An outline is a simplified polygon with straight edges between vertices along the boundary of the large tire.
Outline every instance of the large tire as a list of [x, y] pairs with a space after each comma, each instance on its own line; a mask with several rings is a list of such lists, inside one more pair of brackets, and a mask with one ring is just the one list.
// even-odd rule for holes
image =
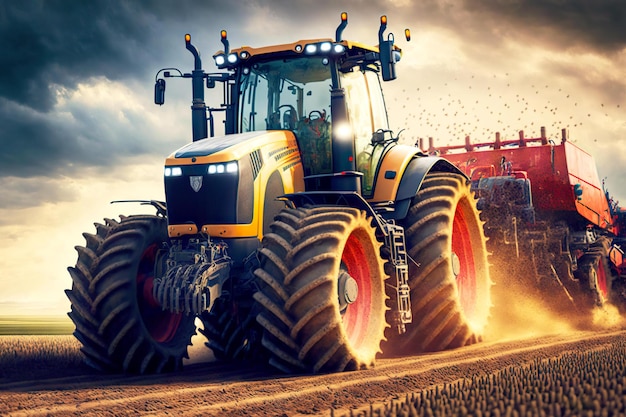
[[157, 252], [168, 239], [166, 218], [143, 215], [120, 218], [120, 222], [105, 218], [105, 225], [96, 224], [97, 233], [93, 235], [85, 233], [86, 247], [76, 247], [78, 259], [75, 267], [67, 268], [73, 280], [72, 289], [65, 291], [72, 304], [69, 315], [76, 327], [74, 334], [82, 344], [82, 351], [88, 364], [97, 369], [110, 372], [155, 373], [179, 369], [182, 365], [182, 359], [187, 356], [187, 347], [195, 330], [194, 317], [171, 313], [158, 306], [152, 296], [152, 288]]
[[403, 355], [457, 348], [475, 343], [481, 339], [491, 308], [491, 289], [484, 235], [475, 202], [467, 180], [462, 175], [434, 172], [427, 175], [413, 200], [407, 216], [401, 223], [405, 228], [409, 260], [409, 281], [413, 322], [406, 325], [406, 334], [398, 335], [389, 329], [389, 342], [382, 346], [386, 354]]
[[210, 311], [203, 312], [200, 318], [204, 326], [200, 331], [207, 339], [206, 346], [211, 349], [217, 359], [228, 362], [251, 362], [258, 359], [257, 344], [256, 314], [249, 312], [241, 312], [238, 305], [231, 301], [230, 297], [224, 295], [216, 299]]
[[[387, 325], [385, 318], [386, 306], [384, 261], [380, 257], [381, 243], [376, 239], [375, 229], [364, 212], [356, 209], [343, 207], [306, 207], [294, 209], [285, 209], [278, 214], [271, 226], [271, 232], [265, 235], [260, 253], [261, 267], [255, 271], [261, 289], [254, 297], [262, 308], [256, 320], [264, 329], [262, 344], [269, 351], [271, 365], [285, 372], [339, 372], [365, 368], [373, 364]], [[348, 298], [357, 300], [347, 306], [339, 301], [340, 291]], [[358, 295], [354, 292], [355, 284], [358, 289]]]
[[613, 274], [609, 266], [608, 258], [611, 242], [608, 237], [602, 236], [595, 241], [586, 253], [579, 259], [577, 275], [579, 280], [582, 294], [582, 303], [588, 309], [595, 307], [602, 307], [613, 300], [614, 296], [612, 290]]

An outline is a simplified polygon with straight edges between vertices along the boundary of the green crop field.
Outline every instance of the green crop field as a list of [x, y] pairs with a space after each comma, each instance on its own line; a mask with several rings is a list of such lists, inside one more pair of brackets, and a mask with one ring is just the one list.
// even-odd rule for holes
[[74, 329], [74, 325], [68, 317], [58, 316], [0, 316], [0, 335], [71, 335]]

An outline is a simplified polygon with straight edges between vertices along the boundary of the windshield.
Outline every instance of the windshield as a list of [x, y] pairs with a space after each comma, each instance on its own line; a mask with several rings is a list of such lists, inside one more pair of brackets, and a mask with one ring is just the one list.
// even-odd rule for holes
[[331, 74], [327, 59], [320, 57], [305, 57], [307, 58], [284, 59], [254, 64], [247, 74], [242, 74], [240, 86], [240, 132], [283, 129], [293, 131], [301, 149], [306, 174], [317, 173], [327, 173], [331, 171], [330, 142], [330, 104]]

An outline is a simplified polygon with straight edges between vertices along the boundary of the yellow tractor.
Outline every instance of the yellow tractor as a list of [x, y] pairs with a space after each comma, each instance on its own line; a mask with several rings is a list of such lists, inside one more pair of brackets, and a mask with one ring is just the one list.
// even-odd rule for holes
[[[396, 78], [396, 66], [402, 52], [387, 29], [387, 16], [381, 16], [377, 47], [342, 39], [349, 18], [343, 13], [334, 38], [303, 40], [275, 46], [230, 48], [226, 31], [220, 32], [224, 48], [213, 56], [220, 73], [206, 73], [189, 34], [185, 36], [186, 47], [194, 57], [194, 71], [160, 70], [156, 75], [155, 104], [164, 104], [166, 78], [190, 78], [192, 82], [192, 142], [172, 153], [164, 163], [165, 202], [143, 201], [155, 207], [157, 214], [128, 216], [96, 225], [96, 234], [85, 234], [86, 245], [77, 247], [78, 261], [69, 271], [74, 285], [66, 292], [71, 302], [71, 316], [87, 362], [100, 370], [147, 373], [180, 369], [199, 317], [208, 346], [219, 360], [265, 362], [284, 372], [336, 372], [371, 367], [378, 355], [395, 356], [460, 347], [479, 341], [490, 311], [490, 282], [483, 231], [468, 178], [446, 159], [424, 155], [417, 147], [402, 145], [389, 126], [381, 84]], [[223, 103], [215, 107], [206, 106], [203, 92], [220, 84], [223, 89]], [[215, 135], [215, 114], [223, 114], [225, 135]]]

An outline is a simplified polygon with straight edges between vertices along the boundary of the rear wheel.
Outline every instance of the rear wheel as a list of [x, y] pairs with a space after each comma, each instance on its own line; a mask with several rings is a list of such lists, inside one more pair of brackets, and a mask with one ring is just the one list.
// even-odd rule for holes
[[195, 330], [194, 317], [164, 311], [152, 297], [155, 264], [159, 250], [168, 239], [166, 218], [143, 215], [139, 216], [122, 217], [120, 222], [105, 218], [105, 225], [96, 224], [97, 235], [84, 234], [87, 243], [86, 247], [76, 247], [79, 256], [75, 267], [68, 268], [73, 281], [72, 289], [65, 292], [73, 305], [69, 314], [76, 327], [74, 334], [82, 343], [82, 350], [88, 364], [98, 369], [117, 372], [150, 373], [174, 370], [182, 367], [182, 358], [187, 356], [187, 347]]
[[306, 207], [281, 211], [271, 226], [271, 233], [265, 235], [260, 253], [261, 265], [255, 272], [262, 289], [254, 295], [262, 310], [257, 317], [258, 322], [264, 329], [262, 344], [270, 352], [270, 365], [287, 372], [336, 372], [359, 369], [372, 365], [384, 336], [386, 303], [384, 284], [386, 277], [380, 253], [381, 243], [375, 238], [375, 230], [365, 213], [357, 209], [337, 207]]
[[402, 224], [405, 228], [409, 260], [409, 281], [413, 322], [407, 325], [406, 334], [398, 335], [389, 330], [389, 342], [384, 345], [384, 351], [394, 354], [411, 354], [427, 351], [437, 351], [469, 345], [480, 340], [489, 315], [491, 304], [490, 292], [491, 288], [484, 237], [475, 202], [465, 178], [458, 174], [434, 172], [426, 176], [421, 188], [414, 198], [408, 214]]

